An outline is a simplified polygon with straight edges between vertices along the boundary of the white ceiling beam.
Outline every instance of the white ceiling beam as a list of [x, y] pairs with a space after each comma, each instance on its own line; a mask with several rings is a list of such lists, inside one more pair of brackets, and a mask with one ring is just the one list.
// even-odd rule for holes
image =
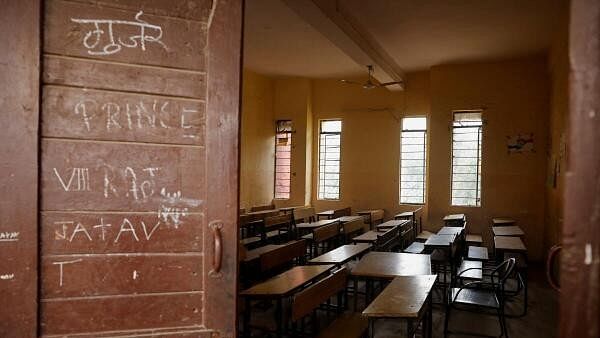
[[[399, 81], [403, 82], [403, 73], [394, 61], [376, 41], [360, 24], [353, 16], [341, 7], [338, 0], [281, 0], [292, 10], [329, 40], [358, 64], [364, 67], [371, 65], [375, 66], [374, 78], [381, 83]], [[403, 84], [385, 87], [391, 90], [403, 90]]]

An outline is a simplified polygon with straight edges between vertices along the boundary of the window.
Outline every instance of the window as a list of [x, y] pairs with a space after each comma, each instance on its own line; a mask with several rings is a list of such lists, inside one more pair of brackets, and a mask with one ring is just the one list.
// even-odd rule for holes
[[326, 120], [320, 122], [319, 145], [319, 174], [318, 199], [339, 199], [340, 193], [340, 154], [341, 140], [342, 120]]
[[274, 195], [275, 199], [289, 199], [291, 190], [291, 156], [292, 134], [292, 124], [290, 120], [278, 120], [277, 123], [275, 141], [275, 194]]
[[400, 183], [400, 203], [405, 204], [424, 204], [425, 200], [426, 157], [427, 121], [426, 117], [408, 117], [402, 119], [401, 148]]
[[481, 111], [459, 111], [453, 113], [452, 154], [452, 163], [451, 202], [453, 206], [474, 206], [479, 207], [481, 204], [481, 170], [482, 148], [482, 130], [483, 124]]

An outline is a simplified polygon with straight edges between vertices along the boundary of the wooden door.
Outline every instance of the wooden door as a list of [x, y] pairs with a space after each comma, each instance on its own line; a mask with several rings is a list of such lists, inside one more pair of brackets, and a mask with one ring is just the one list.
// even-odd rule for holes
[[[97, 337], [110, 336], [234, 336], [236, 312], [236, 228], [238, 176], [238, 131], [242, 6], [240, 0], [47, 0], [41, 7], [42, 24], [39, 153], [39, 334], [43, 336], [70, 335]], [[36, 330], [20, 330], [22, 323], [2, 324], [7, 333], [23, 332], [23, 336], [31, 336]]]
[[569, 160], [566, 178], [565, 203], [565, 220], [563, 228], [563, 249], [561, 253], [561, 268], [560, 337], [600, 337], [600, 145], [600, 2], [593, 0], [572, 0], [571, 4], [569, 42], [569, 110]]

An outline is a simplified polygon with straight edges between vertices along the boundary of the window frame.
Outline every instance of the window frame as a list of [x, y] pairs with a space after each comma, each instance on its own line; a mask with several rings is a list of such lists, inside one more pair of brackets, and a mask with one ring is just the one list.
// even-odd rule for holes
[[[341, 200], [342, 193], [341, 188], [341, 172], [342, 154], [341, 150], [342, 146], [342, 142], [343, 120], [340, 118], [334, 118], [330, 119], [320, 119], [318, 122], [318, 143], [317, 174], [317, 185], [316, 194], [317, 200], [328, 201], [337, 201]], [[339, 169], [337, 173], [338, 177], [338, 194], [337, 198], [331, 198], [321, 197], [321, 177], [321, 136], [324, 134], [335, 134], [339, 135], [339, 156], [338, 165]], [[341, 125], [340, 132], [322, 132], [322, 126], [323, 122], [327, 122], [329, 121], [339, 121]]]
[[[400, 150], [399, 173], [399, 196], [398, 194], [399, 201], [399, 205], [414, 205], [423, 206], [426, 204], [427, 194], [427, 164], [428, 158], [427, 154], [428, 140], [428, 134], [429, 119], [427, 115], [412, 115], [410, 116], [406, 116], [401, 119], [400, 126]], [[402, 153], [403, 155], [402, 146], [403, 132], [409, 132], [424, 132], [424, 137], [423, 152], [424, 156], [423, 161], [423, 199], [421, 203], [405, 202], [402, 201]], [[425, 118], [425, 130], [405, 130], [403, 126], [403, 121], [407, 118]]]
[[[292, 120], [276, 120], [276, 126], [274, 142], [275, 142], [274, 163], [274, 178], [273, 185], [274, 189], [273, 196], [274, 200], [278, 200], [285, 201], [291, 199], [292, 185], [292, 156], [293, 134], [293, 129]], [[277, 159], [278, 136], [283, 134], [288, 134], [290, 150], [289, 151], [289, 158], [290, 162], [289, 169], [289, 189], [287, 198], [277, 197], [277, 170], [278, 166]], [[284, 129], [280, 129], [283, 124], [289, 123], [289, 130]]]
[[[452, 111], [451, 132], [451, 152], [450, 175], [450, 207], [477, 208], [481, 208], [483, 204], [482, 191], [482, 185], [483, 177], [482, 173], [483, 165], [483, 131], [485, 123], [483, 115], [483, 110], [479, 109], [473, 109], [469, 110], [456, 110]], [[473, 128], [478, 127], [477, 148], [477, 155], [476, 176], [476, 198], [475, 196], [476, 204], [474, 205], [460, 204], [454, 204], [453, 201], [454, 192], [453, 183], [455, 182], [454, 177], [455, 174], [454, 169], [455, 165], [454, 164], [454, 137], [456, 128]], [[481, 117], [481, 123], [477, 126], [455, 126], [455, 122], [458, 122], [455, 117], [456, 115], [461, 113], [479, 113]], [[463, 190], [474, 190], [472, 189], [460, 189]]]

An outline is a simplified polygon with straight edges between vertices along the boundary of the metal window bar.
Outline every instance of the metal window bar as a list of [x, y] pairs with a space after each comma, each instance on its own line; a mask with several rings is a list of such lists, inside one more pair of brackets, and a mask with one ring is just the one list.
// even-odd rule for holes
[[[318, 194], [319, 199], [339, 199], [339, 182], [340, 166], [341, 132], [324, 132], [320, 131], [319, 158], [319, 185]], [[336, 167], [338, 170], [331, 170], [331, 167]], [[329, 142], [333, 142], [335, 144], [329, 144]]]
[[[482, 144], [482, 122], [472, 121], [466, 125], [455, 122], [453, 126], [452, 182], [451, 181], [452, 197], [452, 205], [465, 206], [481, 206], [481, 166]], [[456, 151], [464, 150], [476, 152], [477, 156], [460, 156], [456, 155]], [[476, 159], [475, 164], [455, 164], [455, 159]], [[455, 183], [475, 183], [475, 188], [461, 188], [455, 187]], [[456, 180], [454, 175], [474, 175], [474, 180], [469, 180], [464, 178], [461, 180]], [[469, 140], [455, 140], [456, 135], [473, 135], [473, 139]], [[458, 172], [457, 167], [463, 167], [472, 168], [472, 170]], [[471, 191], [475, 194], [467, 194], [457, 193], [460, 191]], [[462, 144], [460, 148], [456, 146], [456, 143]], [[474, 195], [474, 198], [468, 195]]]
[[[405, 204], [424, 204], [425, 198], [426, 157], [427, 129], [403, 129], [401, 136], [401, 154], [400, 177], [400, 203]], [[420, 168], [422, 169], [420, 174], [403, 174], [401, 170], [407, 168]], [[422, 146], [421, 150], [415, 151], [405, 151], [405, 146]], [[403, 183], [424, 183], [417, 187], [411, 188], [403, 187]], [[420, 161], [421, 165], [402, 165], [403, 161]], [[419, 176], [423, 179], [417, 181], [415, 180], [408, 180], [404, 178], [406, 176]], [[423, 156], [419, 156], [416, 158], [405, 159], [407, 154], [423, 154]], [[421, 142], [412, 143], [406, 142], [408, 140], [421, 140]], [[415, 190], [419, 190], [418, 195], [409, 195], [408, 192], [414, 193]]]
[[274, 191], [274, 199], [289, 199], [291, 192], [291, 152], [292, 136], [291, 129], [283, 128], [280, 125], [278, 120], [278, 131], [276, 132], [275, 143], [275, 168]]

